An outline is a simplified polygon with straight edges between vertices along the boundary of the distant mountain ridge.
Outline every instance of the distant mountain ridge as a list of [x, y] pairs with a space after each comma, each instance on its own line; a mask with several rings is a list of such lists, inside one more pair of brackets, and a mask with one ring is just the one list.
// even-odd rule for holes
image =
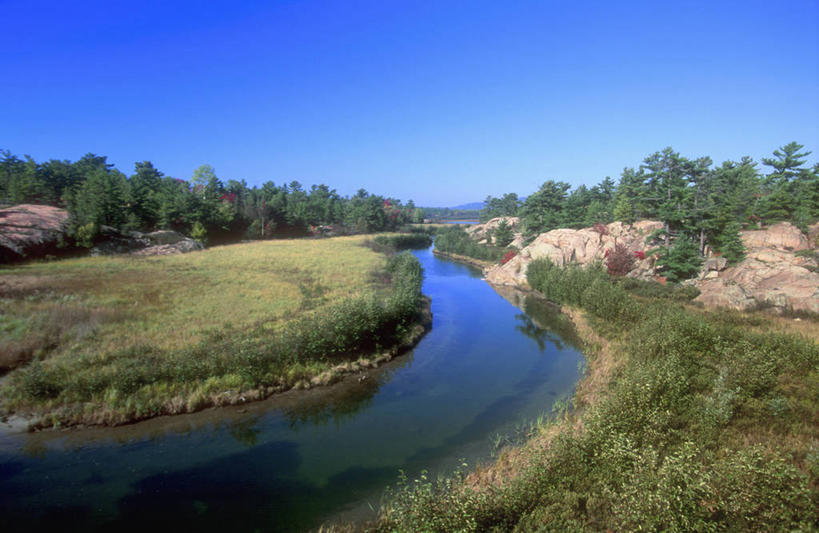
[[473, 202], [471, 203], [461, 204], [461, 205], [450, 207], [450, 209], [455, 210], [482, 210], [485, 206], [485, 202]]

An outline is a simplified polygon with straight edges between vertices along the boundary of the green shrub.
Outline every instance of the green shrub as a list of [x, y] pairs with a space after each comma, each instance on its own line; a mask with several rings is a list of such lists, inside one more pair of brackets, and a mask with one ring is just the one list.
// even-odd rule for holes
[[472, 240], [465, 230], [458, 226], [452, 226], [438, 231], [435, 240], [435, 249], [444, 252], [461, 255], [484, 261], [499, 262], [502, 258], [505, 252], [504, 248], [492, 246], [482, 245]]
[[202, 223], [196, 220], [193, 225], [191, 231], [191, 238], [198, 241], [203, 244], [203, 245], [207, 243], [207, 238], [208, 234], [206, 229]]
[[98, 226], [93, 222], [86, 223], [88, 224], [81, 225], [76, 228], [76, 241], [78, 246], [88, 248], [92, 247], [99, 231]]
[[412, 232], [412, 233], [392, 235], [378, 235], [373, 240], [377, 245], [395, 250], [416, 249], [426, 248], [432, 245], [432, 239], [429, 234], [422, 232]]
[[680, 301], [689, 301], [699, 296], [700, 292], [696, 287], [689, 285], [683, 285], [672, 283], [668, 283], [664, 284], [656, 281], [650, 281], [623, 277], [616, 280], [619, 285], [631, 294], [645, 298], [658, 298], [675, 300]]
[[656, 264], [660, 267], [663, 274], [672, 282], [677, 282], [694, 277], [699, 271], [702, 261], [697, 244], [686, 235], [681, 235], [675, 240], [673, 245], [669, 248], [661, 248], [657, 250], [658, 254], [658, 258]]

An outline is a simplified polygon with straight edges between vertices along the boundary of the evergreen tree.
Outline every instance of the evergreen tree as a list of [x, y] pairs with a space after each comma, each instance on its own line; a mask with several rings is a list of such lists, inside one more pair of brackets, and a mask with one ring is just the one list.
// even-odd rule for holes
[[507, 223], [506, 219], [502, 219], [499, 223], [494, 232], [494, 244], [499, 247], [507, 247], [514, 239], [514, 234], [511, 226]]
[[[797, 183], [800, 176], [805, 175], [805, 182], [810, 183], [810, 170], [802, 168], [806, 158], [811, 152], [799, 152], [805, 147], [797, 142], [792, 142], [773, 152], [774, 158], [762, 158], [763, 164], [772, 168], [771, 172], [766, 176], [763, 185], [763, 196], [760, 203], [760, 216], [765, 223], [791, 219], [794, 212], [803, 201], [797, 194], [801, 188]], [[801, 213], [810, 213], [810, 207], [802, 209]]]
[[631, 201], [626, 193], [622, 193], [617, 197], [613, 213], [614, 219], [625, 223], [631, 223], [635, 221], [634, 210], [633, 212]]
[[740, 228], [739, 223], [735, 221], [730, 221], [719, 235], [719, 240], [715, 243], [715, 247], [727, 261], [729, 265], [733, 265], [741, 261], [745, 258], [745, 254], [746, 250], [744, 245], [740, 236]]
[[695, 276], [699, 271], [702, 261], [697, 244], [684, 233], [674, 240], [673, 245], [659, 250], [656, 264], [660, 267], [663, 274], [672, 282], [678, 282]]
[[563, 219], [562, 209], [570, 186], [568, 183], [549, 180], [542, 184], [539, 190], [528, 197], [521, 208], [521, 216], [523, 220], [526, 233], [530, 235], [538, 234], [559, 227]]
[[660, 152], [656, 152], [645, 159], [641, 168], [645, 173], [646, 180], [645, 199], [650, 208], [649, 217], [656, 217], [664, 223], [665, 242], [668, 247], [670, 243], [670, 236], [684, 229], [686, 219], [689, 214], [686, 209], [688, 205], [691, 193], [688, 187], [691, 162], [669, 147]]
[[155, 229], [160, 220], [160, 208], [159, 191], [162, 177], [162, 173], [155, 169], [150, 161], [135, 163], [135, 174], [131, 176], [129, 180], [131, 197], [131, 208], [139, 228], [146, 230]]
[[90, 171], [82, 185], [74, 192], [67, 195], [67, 206], [71, 217], [69, 225], [70, 233], [76, 236], [81, 235], [82, 244], [89, 245], [103, 225], [118, 228], [122, 227], [126, 222], [130, 212], [127, 206], [128, 184], [125, 176], [116, 170], [108, 171], [107, 167], [98, 167]]

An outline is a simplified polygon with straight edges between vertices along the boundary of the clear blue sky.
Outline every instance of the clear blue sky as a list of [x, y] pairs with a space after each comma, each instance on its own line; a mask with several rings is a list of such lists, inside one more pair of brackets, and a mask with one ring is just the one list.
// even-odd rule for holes
[[277, 2], [72, 1], [0, 0], [3, 78], [0, 82], [0, 147], [38, 159], [76, 159], [88, 152], [104, 155], [129, 175], [135, 161], [149, 160], [168, 175], [189, 179], [195, 167], [208, 162], [222, 179], [329, 184], [345, 196], [360, 188], [424, 205], [454, 205], [512, 191], [527, 195], [548, 178], [592, 185], [608, 174], [616, 179], [624, 166], [637, 166], [646, 155], [670, 145], [687, 156], [711, 155], [717, 162], [749, 155], [758, 159], [793, 139], [819, 154], [819, 2], [697, 2], [401, 1]]

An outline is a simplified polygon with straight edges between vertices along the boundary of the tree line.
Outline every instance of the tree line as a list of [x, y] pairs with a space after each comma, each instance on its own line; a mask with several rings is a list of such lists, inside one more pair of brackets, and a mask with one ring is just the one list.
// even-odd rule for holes
[[65, 208], [70, 212], [69, 233], [81, 245], [90, 246], [107, 225], [121, 231], [172, 229], [209, 242], [227, 242], [243, 238], [264, 239], [279, 236], [315, 234], [325, 232], [337, 233], [386, 231], [396, 229], [409, 222], [423, 220], [423, 212], [410, 201], [405, 205], [399, 200], [369, 193], [362, 188], [352, 197], [343, 197], [327, 185], [319, 184], [306, 189], [297, 181], [279, 185], [271, 181], [250, 188], [244, 180], [221, 180], [210, 165], [203, 165], [195, 170], [190, 181], [166, 176], [149, 161], [137, 162], [131, 175], [127, 176], [107, 161], [107, 157], [89, 154], [74, 162], [54, 159], [39, 163], [27, 155], [22, 160], [6, 150], [0, 150], [0, 204], [12, 205], [24, 203], [51, 205]]
[[750, 157], [714, 165], [710, 157], [686, 158], [669, 147], [645, 158], [638, 168], [624, 168], [617, 185], [609, 176], [593, 187], [580, 186], [573, 189], [567, 182], [549, 180], [522, 202], [514, 192], [497, 197], [488, 196], [481, 214], [482, 221], [501, 216], [520, 216], [524, 233], [530, 237], [549, 230], [563, 227], [578, 228], [619, 221], [628, 223], [640, 219], [662, 220], [664, 227], [655, 237], [665, 244], [666, 251], [659, 252], [665, 260], [696, 260], [709, 246], [733, 263], [742, 259], [744, 251], [738, 231], [787, 220], [804, 231], [819, 218], [819, 163], [811, 167], [805, 165], [808, 153], [800, 143], [792, 142], [772, 152], [772, 158], [762, 158], [762, 168]]

